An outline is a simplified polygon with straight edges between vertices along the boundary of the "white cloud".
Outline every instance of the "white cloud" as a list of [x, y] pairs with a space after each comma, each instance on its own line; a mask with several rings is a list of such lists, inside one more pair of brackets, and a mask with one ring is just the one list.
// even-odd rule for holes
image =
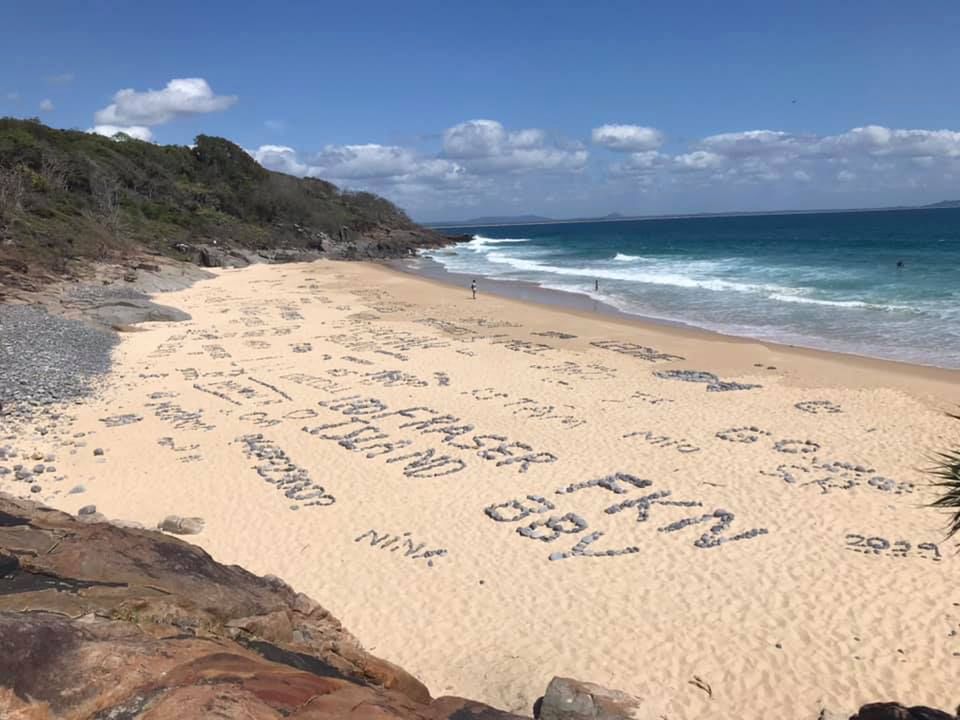
[[458, 164], [445, 159], [417, 156], [411, 149], [376, 144], [328, 146], [316, 155], [301, 157], [293, 148], [268, 144], [249, 152], [256, 160], [269, 169], [298, 176], [319, 177], [340, 184], [352, 184], [357, 181], [379, 183], [443, 183], [457, 180], [465, 172]]
[[274, 145], [262, 145], [258, 149], [248, 152], [262, 165], [268, 169], [300, 177], [307, 176], [310, 169], [309, 165], [300, 161], [295, 150], [290, 147]]
[[780, 131], [760, 130], [726, 133], [709, 136], [700, 141], [698, 145], [701, 149], [730, 158], [762, 157], [774, 162], [781, 162], [804, 152], [809, 145], [811, 139]]
[[412, 150], [396, 146], [387, 146], [376, 144], [328, 146], [313, 159], [312, 163], [319, 172], [334, 178], [354, 180], [385, 179], [406, 180], [414, 178], [422, 180], [440, 180], [453, 178], [463, 170], [458, 164], [445, 159], [427, 158], [418, 157]]
[[40, 111], [45, 112], [52, 112], [55, 108], [54, 103], [49, 99], [45, 99], [40, 102], [39, 107]]
[[810, 174], [803, 170], [795, 170], [792, 175], [794, 179], [800, 182], [810, 182], [812, 178]]
[[638, 152], [655, 150], [663, 144], [663, 136], [661, 132], [654, 128], [636, 125], [618, 124], [606, 124], [592, 130], [592, 139], [593, 143], [615, 151]]
[[507, 141], [511, 147], [524, 149], [538, 147], [544, 143], [545, 139], [545, 133], [539, 129], [526, 129], [510, 133], [507, 137]]
[[579, 143], [550, 142], [542, 129], [524, 129], [510, 132], [500, 123], [493, 120], [479, 119], [464, 122], [447, 129], [443, 134], [443, 155], [445, 159], [457, 161], [466, 171], [479, 174], [510, 172], [549, 171], [576, 171], [584, 168], [589, 154]]
[[690, 153], [678, 155], [673, 158], [675, 166], [679, 169], [696, 171], [701, 170], [715, 169], [720, 167], [723, 163], [723, 157], [718, 154], [707, 151], [699, 150]]
[[628, 154], [622, 162], [613, 163], [610, 167], [611, 173], [616, 176], [643, 176], [650, 175], [665, 167], [671, 160], [671, 156], [655, 151], [636, 152]]
[[934, 157], [955, 158], [960, 157], [960, 132], [943, 129], [939, 130], [907, 129], [891, 129], [881, 126], [872, 125], [852, 129], [848, 132], [833, 136], [827, 136], [814, 146], [814, 151], [825, 156], [832, 156], [861, 153], [876, 156], [920, 157]]
[[446, 130], [443, 136], [443, 149], [446, 156], [452, 158], [466, 159], [486, 157], [499, 154], [507, 143], [508, 135], [502, 124], [496, 121], [479, 119], [461, 123]]
[[845, 169], [838, 172], [836, 176], [837, 180], [844, 182], [850, 182], [854, 181], [857, 177], [856, 173]]
[[137, 126], [153, 126], [168, 122], [178, 117], [226, 110], [237, 101], [236, 96], [217, 96], [204, 78], [182, 78], [170, 80], [164, 89], [139, 92], [132, 89], [119, 90], [114, 96], [113, 103], [95, 113], [95, 124], [100, 125]]
[[108, 137], [113, 137], [118, 134], [122, 133], [136, 139], [148, 142], [152, 141], [153, 137], [152, 132], [149, 128], [141, 126], [97, 125], [87, 131], [88, 132], [101, 135]]

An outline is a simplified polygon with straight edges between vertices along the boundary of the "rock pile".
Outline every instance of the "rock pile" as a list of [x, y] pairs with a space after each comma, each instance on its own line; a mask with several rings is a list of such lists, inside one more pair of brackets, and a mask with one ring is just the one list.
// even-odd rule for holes
[[81, 322], [52, 315], [37, 307], [24, 305], [0, 305], [0, 333], [4, 339], [0, 346], [0, 414], [32, 415], [37, 407], [74, 400], [90, 393], [93, 382], [109, 371], [112, 351], [118, 340], [114, 334], [99, 330]]

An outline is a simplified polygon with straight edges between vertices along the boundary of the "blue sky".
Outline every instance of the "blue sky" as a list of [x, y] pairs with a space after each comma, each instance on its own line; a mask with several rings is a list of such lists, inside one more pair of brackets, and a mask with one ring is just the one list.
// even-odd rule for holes
[[17, 3], [0, 30], [0, 115], [39, 116], [51, 126], [109, 131], [124, 127], [157, 143], [189, 143], [198, 132], [229, 137], [273, 169], [325, 177], [344, 186], [380, 191], [424, 220], [533, 212], [551, 216], [859, 206], [930, 202], [960, 196], [960, 106], [954, 85], [960, 65], [960, 6], [955, 2], [805, 2], [783, 10], [768, 2], [374, 2], [83, 2]]

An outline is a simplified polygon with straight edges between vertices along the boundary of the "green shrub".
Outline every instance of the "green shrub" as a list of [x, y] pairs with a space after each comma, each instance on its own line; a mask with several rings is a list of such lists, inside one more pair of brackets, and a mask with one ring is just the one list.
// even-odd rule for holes
[[[953, 511], [948, 532], [948, 538], [960, 532], [960, 448], [953, 448], [937, 454], [935, 458], [935, 466], [929, 471], [937, 479], [931, 484], [942, 490], [942, 495], [932, 503], [932, 507], [943, 508]], [[960, 420], [960, 415], [948, 415], [953, 418]]]

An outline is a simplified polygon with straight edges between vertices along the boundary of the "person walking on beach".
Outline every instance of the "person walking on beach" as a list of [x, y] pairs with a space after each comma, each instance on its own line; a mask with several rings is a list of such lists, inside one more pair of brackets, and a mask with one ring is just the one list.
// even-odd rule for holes
[[595, 291], [599, 292], [599, 280], [597, 279], [595, 279]]
[[477, 284], [475, 279], [473, 280], [472, 281], [471, 286], [472, 296], [474, 300], [476, 299], [477, 289]]

